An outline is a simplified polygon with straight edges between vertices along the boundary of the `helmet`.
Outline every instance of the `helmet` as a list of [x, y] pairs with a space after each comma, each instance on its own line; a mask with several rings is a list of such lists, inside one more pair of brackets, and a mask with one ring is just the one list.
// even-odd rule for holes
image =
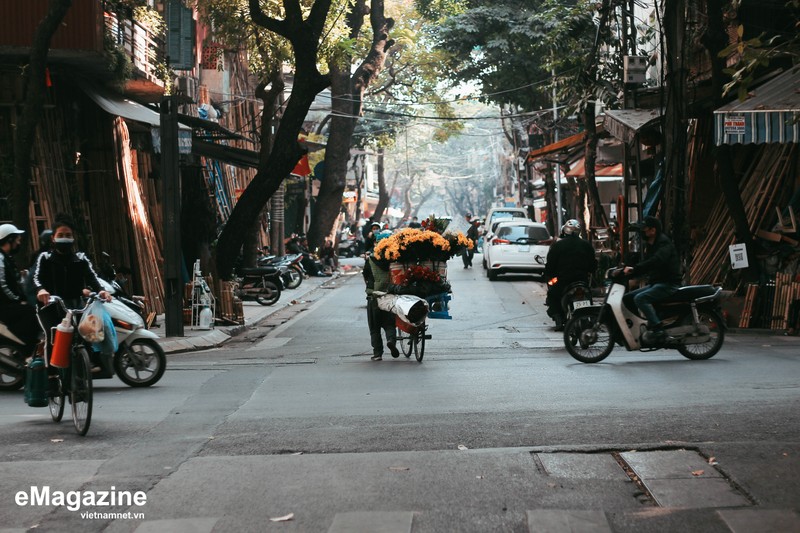
[[4, 240], [8, 237], [12, 235], [26, 233], [22, 230], [20, 230], [12, 224], [2, 224], [0, 227], [0, 241]]
[[39, 238], [40, 246], [45, 247], [49, 247], [52, 243], [53, 235], [53, 231], [49, 229], [46, 229], [39, 234]]
[[570, 219], [564, 224], [561, 229], [562, 234], [567, 235], [576, 235], [580, 233], [581, 227], [580, 222], [574, 219]]

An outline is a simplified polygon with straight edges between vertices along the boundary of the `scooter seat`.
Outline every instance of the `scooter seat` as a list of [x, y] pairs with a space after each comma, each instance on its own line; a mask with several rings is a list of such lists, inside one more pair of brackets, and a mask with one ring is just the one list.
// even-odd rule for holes
[[262, 267], [250, 268], [244, 268], [240, 269], [241, 275], [253, 275], [257, 276], [270, 275], [276, 274], [279, 270], [277, 268], [268, 266], [260, 266]]
[[670, 303], [679, 303], [690, 302], [703, 297], [714, 295], [718, 290], [716, 287], [709, 285], [682, 286], [674, 293], [660, 302], [665, 304]]

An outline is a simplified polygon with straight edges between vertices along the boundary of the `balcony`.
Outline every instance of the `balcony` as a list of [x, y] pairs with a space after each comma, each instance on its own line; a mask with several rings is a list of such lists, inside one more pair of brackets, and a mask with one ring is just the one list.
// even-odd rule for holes
[[166, 67], [165, 36], [163, 31], [157, 32], [143, 23], [129, 18], [123, 18], [117, 13], [105, 11], [104, 20], [106, 32], [106, 48], [110, 45], [121, 51], [130, 62], [132, 69], [132, 76], [125, 84], [124, 90], [125, 94], [144, 101], [157, 101], [164, 93], [165, 84], [163, 79]]
[[[164, 92], [164, 82], [158, 77], [166, 63], [165, 30], [156, 31], [145, 22], [133, 20], [132, 11], [125, 9], [113, 9], [113, 2], [105, 0], [82, 0], [73, 2], [63, 22], [54, 34], [48, 56], [51, 64], [64, 66], [79, 76], [87, 76], [104, 80], [109, 79], [109, 68], [115, 64], [119, 66], [118, 72], [126, 71], [128, 79], [124, 85], [124, 94], [148, 101], [157, 101]], [[0, 56], [23, 62], [30, 53], [30, 48], [36, 27], [46, 13], [48, 3], [43, 1], [9, 1], [0, 3]]]

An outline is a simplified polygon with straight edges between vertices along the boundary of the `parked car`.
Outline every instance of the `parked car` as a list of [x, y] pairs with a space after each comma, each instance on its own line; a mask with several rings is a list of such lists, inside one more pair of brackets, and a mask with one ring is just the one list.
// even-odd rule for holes
[[519, 207], [496, 207], [489, 210], [485, 219], [484, 224], [487, 231], [487, 237], [491, 237], [493, 227], [497, 221], [504, 220], [529, 220], [527, 208]]
[[544, 270], [544, 261], [537, 261], [536, 257], [546, 258], [552, 240], [545, 225], [525, 219], [518, 218], [513, 220], [500, 222], [496, 225], [494, 235], [484, 243], [484, 257], [487, 269], [487, 275], [490, 281], [495, 281], [500, 274], [511, 273], [524, 273], [542, 275]]

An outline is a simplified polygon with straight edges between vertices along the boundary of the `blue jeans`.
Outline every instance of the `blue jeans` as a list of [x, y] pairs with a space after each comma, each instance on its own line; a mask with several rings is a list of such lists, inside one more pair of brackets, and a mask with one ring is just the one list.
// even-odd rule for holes
[[680, 286], [669, 283], [656, 283], [645, 287], [637, 289], [628, 293], [628, 297], [632, 298], [635, 304], [643, 313], [648, 321], [648, 326], [653, 327], [659, 324], [660, 320], [654, 308], [653, 304], [664, 300], [677, 291]]

